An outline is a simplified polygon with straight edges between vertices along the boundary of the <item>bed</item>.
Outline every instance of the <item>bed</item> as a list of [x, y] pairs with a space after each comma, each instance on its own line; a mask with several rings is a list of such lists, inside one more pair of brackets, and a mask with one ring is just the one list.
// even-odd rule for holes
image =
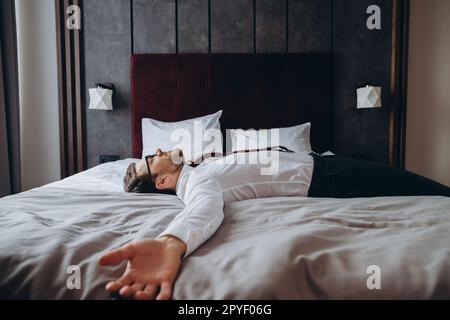
[[[310, 121], [313, 126], [311, 137], [313, 148], [319, 152], [333, 149], [332, 76], [332, 55], [283, 54], [279, 55], [133, 55], [131, 61], [133, 158], [100, 165], [60, 181], [19, 194], [0, 199], [0, 299], [108, 299], [112, 297], [103, 289], [108, 281], [121, 275], [126, 264], [106, 268], [97, 266], [96, 260], [101, 253], [139, 238], [158, 236], [184, 206], [176, 196], [151, 194], [131, 194], [122, 192], [122, 176], [128, 164], [140, 158], [142, 147], [140, 120], [144, 117], [158, 118], [163, 121], [176, 121], [216, 111], [220, 108], [224, 110], [223, 129], [279, 127]], [[173, 299], [450, 299], [450, 199], [443, 197], [397, 197], [346, 199], [320, 199], [292, 197], [249, 200], [226, 205], [224, 223], [213, 236], [184, 261], [174, 287]], [[68, 288], [74, 265], [80, 272], [80, 289]]]
[[[450, 298], [450, 200], [442, 197], [398, 197], [400, 198], [346, 199], [270, 198], [239, 202], [226, 206], [224, 223], [215, 235], [184, 261], [174, 288], [174, 299], [405, 299]], [[95, 263], [99, 253], [122, 245], [142, 236], [157, 236], [184, 206], [175, 196], [131, 194], [122, 192], [121, 176], [133, 158], [101, 165], [61, 181], [0, 200], [0, 284], [1, 298], [48, 299], [110, 299], [104, 287], [108, 280], [120, 276], [125, 264], [115, 267], [101, 268]], [[374, 265], [381, 269], [381, 290], [369, 290], [367, 286], [368, 268]], [[80, 266], [81, 289], [69, 290], [66, 285], [71, 273], [67, 273], [68, 266]]]

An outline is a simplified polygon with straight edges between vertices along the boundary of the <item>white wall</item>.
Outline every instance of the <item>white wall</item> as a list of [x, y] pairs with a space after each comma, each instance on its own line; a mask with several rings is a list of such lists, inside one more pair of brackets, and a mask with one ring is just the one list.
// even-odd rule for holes
[[420, 174], [442, 183], [450, 187], [450, 0], [411, 0], [410, 16], [409, 63], [406, 148], [406, 169]]
[[55, 8], [54, 0], [15, 0], [18, 43], [18, 54], [21, 128], [21, 159], [22, 189], [27, 190], [60, 179], [58, 100]]

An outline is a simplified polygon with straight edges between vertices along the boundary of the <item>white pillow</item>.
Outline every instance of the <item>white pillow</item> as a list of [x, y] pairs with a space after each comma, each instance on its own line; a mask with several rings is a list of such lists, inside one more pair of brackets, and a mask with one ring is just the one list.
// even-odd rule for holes
[[180, 148], [183, 152], [185, 160], [192, 161], [199, 159], [202, 155], [214, 152], [222, 154], [222, 137], [219, 120], [223, 111], [221, 110], [213, 114], [177, 122], [164, 122], [148, 118], [142, 118], [142, 135], [143, 147], [142, 156], [150, 155], [155, 153], [157, 148], [159, 148], [164, 151]]
[[248, 130], [236, 129], [231, 130], [232, 151], [237, 151], [257, 149], [279, 146], [283, 146], [295, 152], [311, 152], [310, 135], [311, 123], [306, 123], [301, 125], [285, 128], [279, 128], [255, 130], [253, 129]]

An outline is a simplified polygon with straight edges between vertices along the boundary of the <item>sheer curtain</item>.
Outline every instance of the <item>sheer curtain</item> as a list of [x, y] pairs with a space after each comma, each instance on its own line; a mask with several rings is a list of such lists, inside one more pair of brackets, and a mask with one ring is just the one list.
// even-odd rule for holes
[[0, 197], [20, 192], [21, 188], [20, 163], [20, 137], [18, 75], [17, 58], [17, 51], [16, 28], [14, 0], [1, 0], [0, 3]]

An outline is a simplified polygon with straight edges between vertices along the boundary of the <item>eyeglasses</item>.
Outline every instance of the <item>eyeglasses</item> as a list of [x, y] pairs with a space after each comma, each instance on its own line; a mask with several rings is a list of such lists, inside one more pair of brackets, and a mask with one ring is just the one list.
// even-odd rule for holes
[[151, 177], [151, 171], [149, 166], [148, 161], [149, 158], [153, 158], [155, 155], [154, 153], [153, 155], [149, 155], [145, 156], [145, 160], [148, 171], [148, 175], [150, 180], [152, 180]]

